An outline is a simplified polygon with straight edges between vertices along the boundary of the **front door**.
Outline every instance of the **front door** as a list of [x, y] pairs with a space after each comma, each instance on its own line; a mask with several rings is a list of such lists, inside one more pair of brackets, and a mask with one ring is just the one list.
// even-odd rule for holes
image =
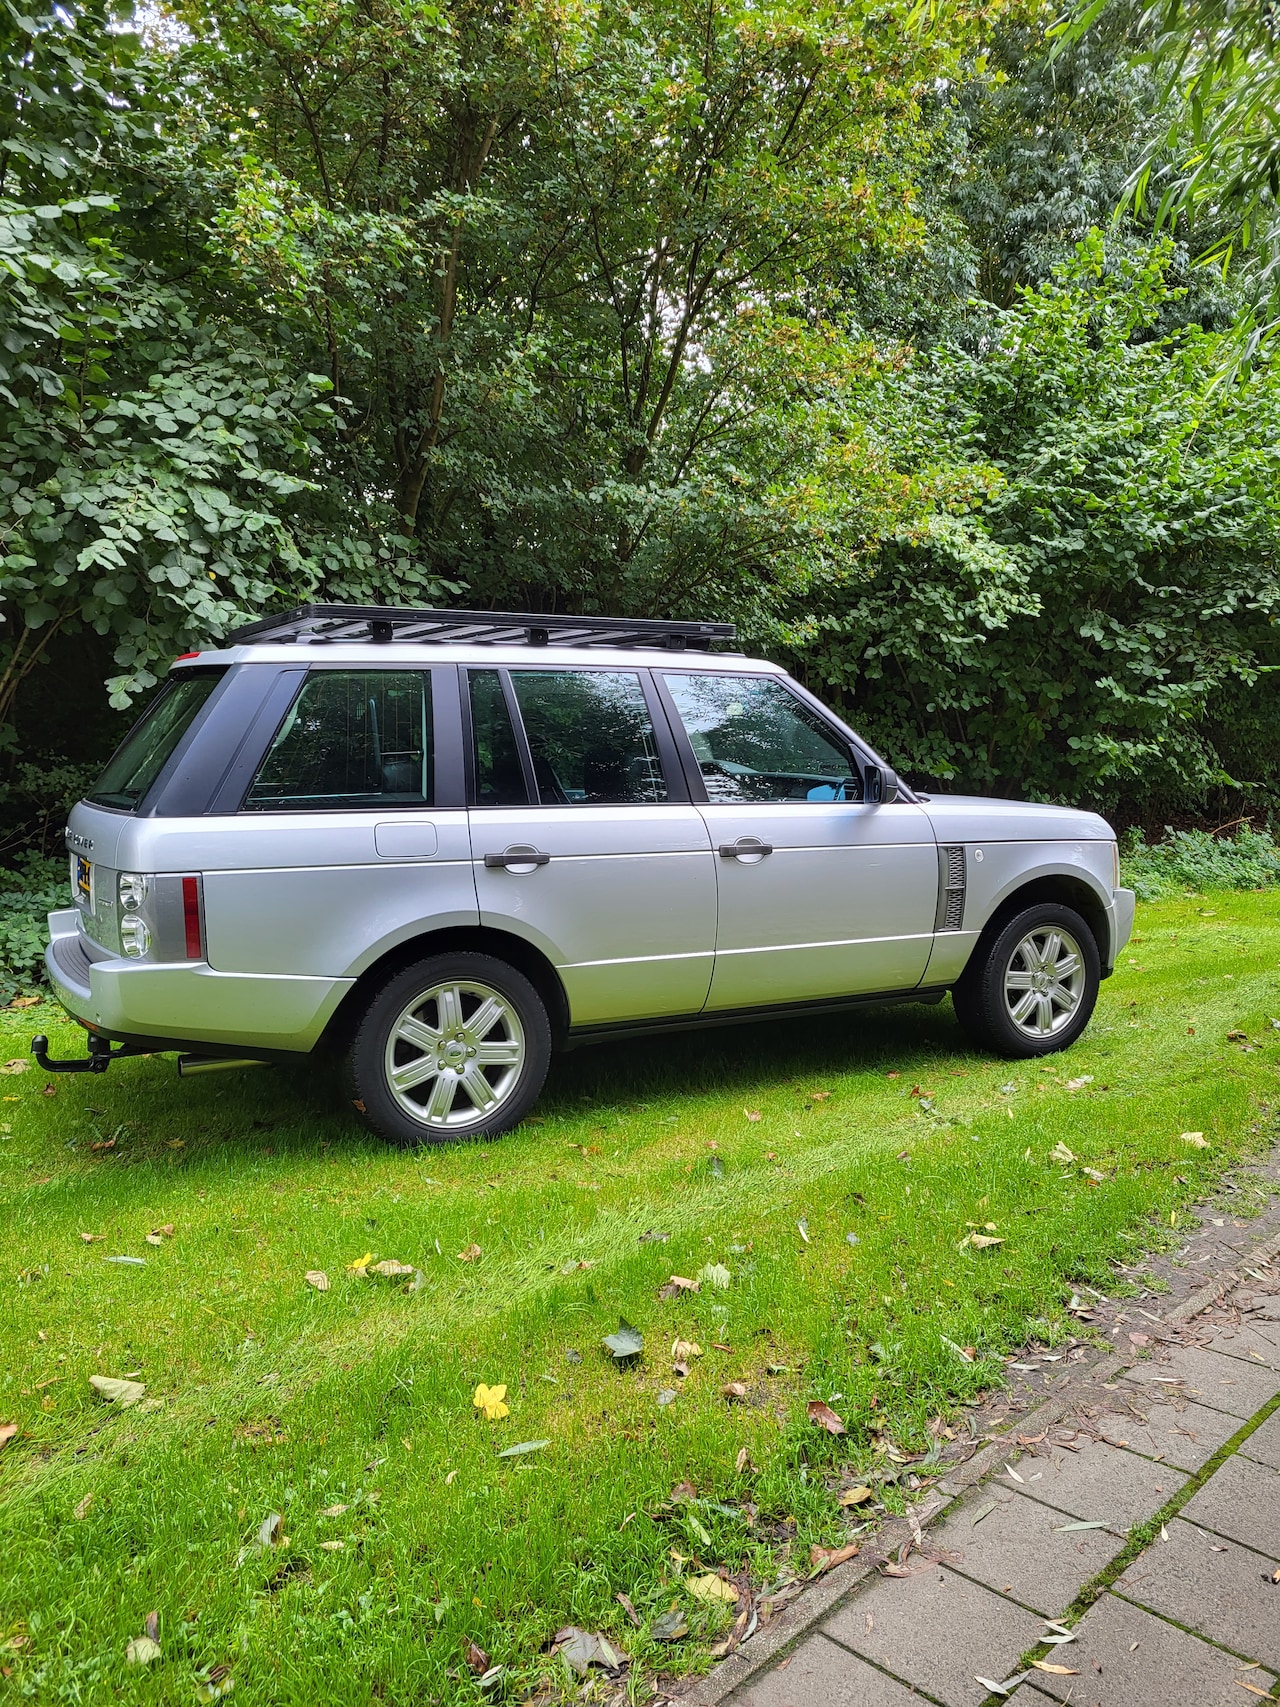
[[932, 944], [938, 887], [937, 842], [924, 809], [909, 803], [863, 804], [858, 760], [847, 738], [777, 677], [671, 669], [662, 678], [694, 753], [709, 798], [699, 807], [709, 831], [718, 879], [718, 925], [715, 966], [707, 1008], [720, 1010], [913, 989], [924, 975]]
[[636, 670], [583, 668], [470, 670], [468, 688], [474, 773], [470, 831], [482, 923], [514, 931], [543, 950], [558, 970], [569, 1000], [571, 1025], [584, 1026], [698, 1013], [706, 998], [712, 973], [716, 912], [715, 864], [705, 821], [686, 796], [684, 781], [651, 684]]

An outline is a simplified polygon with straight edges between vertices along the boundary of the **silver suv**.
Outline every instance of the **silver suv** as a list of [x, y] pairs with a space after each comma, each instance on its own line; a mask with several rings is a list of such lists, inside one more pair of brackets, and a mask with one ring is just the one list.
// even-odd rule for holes
[[539, 1095], [553, 1050], [598, 1038], [872, 1002], [952, 1000], [962, 1027], [983, 1046], [1016, 1057], [1064, 1049], [1079, 1036], [1132, 925], [1134, 895], [1120, 886], [1114, 832], [1095, 814], [1043, 805], [915, 794], [843, 723], [775, 665], [734, 654], [728, 625], [311, 605], [237, 630], [220, 649], [186, 654], [67, 825], [74, 907], [50, 915], [49, 974], [64, 1006], [90, 1033], [87, 1059], [52, 1062], [44, 1037], [31, 1046], [48, 1070], [100, 1071], [121, 1054], [182, 1050], [181, 1071], [335, 1051], [345, 1057], [355, 1109], [383, 1137], [403, 1146], [500, 1133], [518, 1123]]

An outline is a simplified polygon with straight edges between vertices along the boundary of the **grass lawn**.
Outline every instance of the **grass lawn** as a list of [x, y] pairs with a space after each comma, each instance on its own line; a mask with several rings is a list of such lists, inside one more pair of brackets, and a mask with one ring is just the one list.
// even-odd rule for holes
[[[171, 1060], [130, 1060], [100, 1079], [0, 1076], [0, 1422], [20, 1425], [0, 1455], [5, 1537], [0, 1559], [0, 1646], [10, 1695], [42, 1702], [192, 1702], [234, 1682], [243, 1703], [473, 1702], [484, 1698], [465, 1661], [469, 1642], [506, 1667], [508, 1691], [567, 1674], [543, 1649], [560, 1624], [606, 1631], [632, 1655], [635, 1698], [643, 1669], [702, 1665], [706, 1635], [731, 1614], [697, 1599], [689, 1583], [715, 1566], [764, 1578], [809, 1567], [810, 1545], [839, 1543], [851, 1523], [831, 1489], [862, 1477], [893, 1505], [894, 1452], [925, 1449], [930, 1425], [1000, 1379], [1003, 1359], [1029, 1337], [1065, 1338], [1070, 1282], [1114, 1285], [1110, 1264], [1157, 1244], [1224, 1167], [1269, 1138], [1280, 1041], [1280, 916], [1274, 896], [1248, 893], [1150, 905], [1082, 1043], [1042, 1065], [985, 1060], [965, 1046], [947, 1005], [762, 1025], [583, 1051], [559, 1063], [535, 1120], [491, 1145], [400, 1154], [362, 1136], [314, 1075], [264, 1071], [177, 1081]], [[60, 1054], [82, 1046], [48, 1007], [0, 1015], [0, 1063], [47, 1027]], [[93, 1397], [91, 1374], [142, 1381], [146, 1398], [126, 1411]], [[644, 1334], [644, 1356], [620, 1367], [600, 1344], [624, 1318]], [[128, 1667], [125, 1646], [158, 1611], [161, 1658]], [[729, 1284], [658, 1298], [671, 1274], [696, 1278], [708, 1264], [728, 1270]], [[472, 1403], [477, 1384], [505, 1384], [510, 1415], [488, 1422]], [[828, 1400], [849, 1428], [834, 1439], [806, 1418], [808, 1400]], [[662, 1644], [650, 1626], [674, 1605], [687, 1615], [691, 1637]], [[348, 1271], [365, 1256], [410, 1264], [420, 1279]], [[672, 1373], [674, 1340], [697, 1342], [684, 1379]], [[256, 1541], [272, 1512], [288, 1544]], [[699, 1501], [663, 1503], [686, 1480]]]

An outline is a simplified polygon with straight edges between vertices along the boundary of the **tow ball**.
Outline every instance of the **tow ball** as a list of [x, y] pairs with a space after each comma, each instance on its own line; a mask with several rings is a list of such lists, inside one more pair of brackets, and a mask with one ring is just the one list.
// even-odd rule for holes
[[141, 1049], [125, 1044], [113, 1050], [108, 1039], [90, 1033], [88, 1039], [88, 1057], [80, 1059], [57, 1060], [50, 1058], [48, 1038], [42, 1033], [32, 1037], [30, 1049], [39, 1066], [49, 1073], [104, 1073], [115, 1060], [146, 1053]]

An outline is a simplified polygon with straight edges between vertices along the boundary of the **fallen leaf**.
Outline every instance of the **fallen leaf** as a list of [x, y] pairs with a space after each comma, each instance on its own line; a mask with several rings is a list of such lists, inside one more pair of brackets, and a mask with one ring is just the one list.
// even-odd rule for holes
[[284, 1544], [283, 1518], [280, 1513], [271, 1511], [260, 1524], [256, 1540], [264, 1547]]
[[502, 1384], [490, 1387], [481, 1382], [476, 1388], [473, 1398], [473, 1406], [481, 1411], [488, 1421], [497, 1421], [509, 1415], [509, 1408], [505, 1401], [508, 1386]]
[[174, 1223], [166, 1223], [152, 1230], [151, 1237], [158, 1236], [165, 1239], [172, 1238], [175, 1234], [176, 1229]]
[[807, 1225], [807, 1220], [803, 1219], [797, 1221], [796, 1225], [803, 1242], [807, 1245], [811, 1243]]
[[1033, 1667], [1047, 1673], [1065, 1676], [1074, 1676], [1079, 1675], [1078, 1670], [1042, 1660], [1034, 1660], [1030, 1662]]
[[856, 1556], [860, 1550], [858, 1543], [851, 1543], [839, 1548], [827, 1549], [815, 1544], [810, 1549], [811, 1576], [816, 1576]]
[[1150, 1343], [1150, 1336], [1144, 1333], [1136, 1332], [1129, 1332], [1127, 1336], [1130, 1342], [1137, 1346], [1144, 1346]]
[[739, 1451], [735, 1460], [735, 1471], [739, 1474], [756, 1474], [756, 1468], [750, 1456], [748, 1449], [744, 1446]]
[[18, 1434], [19, 1424], [15, 1422], [0, 1424], [0, 1449]]
[[337, 1552], [345, 1549], [345, 1542], [339, 1539], [333, 1539], [331, 1540], [324, 1540], [319, 1543], [319, 1547], [324, 1550]]
[[144, 1632], [153, 1641], [159, 1641], [159, 1616], [158, 1611], [154, 1610], [148, 1613], [144, 1621]]
[[674, 1605], [657, 1618], [650, 1626], [649, 1633], [652, 1639], [660, 1641], [673, 1641], [681, 1638], [689, 1633], [689, 1627], [684, 1612]]
[[837, 1499], [839, 1505], [847, 1508], [861, 1504], [872, 1497], [872, 1488], [862, 1485], [852, 1488], [843, 1490], [838, 1494]]
[[125, 1266], [145, 1266], [146, 1259], [127, 1255], [114, 1255], [101, 1259], [106, 1263]]
[[697, 1499], [697, 1490], [695, 1485], [686, 1479], [675, 1485], [669, 1497], [673, 1503], [686, 1503]]
[[344, 1503], [334, 1504], [322, 1509], [320, 1515], [324, 1517], [331, 1518], [343, 1515], [350, 1509], [349, 1505]]
[[1073, 1521], [1060, 1526], [1054, 1526], [1054, 1532], [1064, 1532], [1082, 1530], [1105, 1529], [1110, 1526], [1104, 1521]]
[[482, 1254], [481, 1247], [472, 1242], [457, 1254], [457, 1261], [472, 1262], [480, 1258]]
[[740, 1401], [745, 1399], [747, 1395], [747, 1388], [745, 1384], [739, 1381], [732, 1381], [725, 1384], [722, 1389], [723, 1396], [730, 1401]]
[[722, 1264], [706, 1264], [699, 1272], [698, 1280], [718, 1289], [727, 1289], [731, 1283], [730, 1271]]
[[1058, 1142], [1049, 1154], [1051, 1160], [1065, 1164], [1070, 1164], [1076, 1162], [1076, 1157], [1064, 1143]]
[[96, 1153], [106, 1152], [115, 1148], [117, 1143], [117, 1138], [113, 1137], [110, 1139], [93, 1143], [90, 1147], [91, 1152]]
[[678, 1395], [676, 1389], [663, 1388], [658, 1392], [656, 1401], [659, 1407], [667, 1407], [677, 1399]]
[[105, 1241], [107, 1235], [82, 1232], [78, 1235], [82, 1242], [88, 1244]]
[[543, 1449], [549, 1444], [549, 1440], [544, 1439], [518, 1443], [498, 1453], [497, 1458], [508, 1458], [525, 1455]]
[[697, 1599], [709, 1604], [721, 1603], [736, 1604], [740, 1597], [737, 1586], [713, 1572], [708, 1572], [697, 1577], [689, 1579], [686, 1586], [691, 1594]]
[[1185, 1132], [1180, 1135], [1181, 1141], [1193, 1147], [1201, 1149], [1207, 1149], [1209, 1145], [1202, 1132]]
[[159, 1233], [149, 1233], [144, 1236], [146, 1242], [151, 1245], [156, 1246], [162, 1245], [164, 1241]]
[[811, 1399], [806, 1407], [809, 1420], [816, 1423], [833, 1436], [843, 1435], [848, 1432], [841, 1418], [824, 1402]]
[[9, 1004], [10, 1008], [16, 1010], [23, 1010], [41, 1004], [43, 997], [36, 995], [21, 995], [14, 998]]
[[653, 1230], [649, 1230], [639, 1236], [639, 1242], [659, 1242], [663, 1243], [668, 1242], [670, 1235]]
[[319, 1292], [327, 1292], [330, 1288], [330, 1283], [327, 1275], [324, 1271], [310, 1270], [304, 1276], [304, 1281]]
[[159, 1643], [151, 1637], [145, 1634], [131, 1639], [127, 1644], [125, 1657], [127, 1664], [144, 1666], [152, 1663], [160, 1658], [162, 1651]]
[[623, 1592], [618, 1592], [614, 1597], [627, 1613], [634, 1627], [641, 1628], [641, 1621], [630, 1598]]
[[16, 1058], [10, 1060], [0, 1067], [0, 1073], [12, 1075], [27, 1071], [31, 1065], [30, 1060], [25, 1058]]
[[203, 1703], [213, 1703], [231, 1694], [235, 1686], [235, 1680], [229, 1665], [221, 1663], [212, 1666], [202, 1673], [198, 1673], [197, 1699]]
[[363, 1275], [372, 1261], [372, 1252], [366, 1252], [364, 1255], [346, 1265], [347, 1272]]
[[700, 1281], [673, 1274], [667, 1283], [658, 1289], [658, 1297], [662, 1300], [669, 1300], [679, 1296], [685, 1292], [699, 1292], [701, 1288]]
[[73, 1517], [77, 1520], [83, 1520], [87, 1515], [93, 1503], [94, 1496], [92, 1492], [86, 1494], [73, 1510]]
[[990, 1235], [979, 1233], [972, 1233], [969, 1237], [969, 1242], [974, 1248], [983, 1249], [999, 1245], [1004, 1242], [1003, 1236]]
[[89, 1384], [96, 1394], [106, 1402], [118, 1404], [122, 1409], [131, 1407], [142, 1399], [146, 1391], [145, 1384], [131, 1380], [113, 1378], [94, 1374], [88, 1377]]
[[684, 1361], [702, 1356], [702, 1348], [695, 1343], [680, 1339], [672, 1342], [671, 1355], [678, 1361]]
[[474, 1642], [469, 1641], [464, 1651], [464, 1655], [467, 1666], [474, 1675], [478, 1676], [489, 1670], [490, 1660], [489, 1654]]
[[[756, 1110], [744, 1110], [744, 1114], [749, 1121], [758, 1122], [762, 1120], [762, 1115], [760, 1111]], [[28, 1063], [21, 1064], [25, 1067]]]
[[391, 1278], [414, 1274], [413, 1265], [408, 1265], [392, 1259], [386, 1259], [374, 1265], [369, 1271], [385, 1278]]
[[574, 1626], [566, 1626], [557, 1631], [552, 1641], [552, 1652], [558, 1654], [569, 1669], [579, 1676], [586, 1676], [591, 1665], [597, 1665], [610, 1672], [617, 1672], [629, 1663], [627, 1655], [615, 1646], [602, 1634], [589, 1632]]
[[1094, 1076], [1085, 1074], [1067, 1081], [1065, 1088], [1069, 1091], [1075, 1091], [1084, 1087], [1094, 1081]]
[[1236, 1685], [1265, 1700], [1274, 1701], [1279, 1698], [1269, 1692], [1242, 1680], [1235, 1679]]
[[616, 1361], [624, 1362], [642, 1354], [644, 1343], [641, 1333], [620, 1317], [618, 1330], [613, 1334], [605, 1337], [602, 1343]]

